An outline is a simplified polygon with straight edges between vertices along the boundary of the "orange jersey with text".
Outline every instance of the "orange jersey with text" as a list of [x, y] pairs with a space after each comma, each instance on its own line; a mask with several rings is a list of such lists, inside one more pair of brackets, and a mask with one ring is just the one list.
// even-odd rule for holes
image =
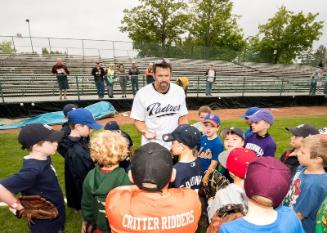
[[191, 233], [196, 231], [201, 213], [201, 204], [197, 193], [191, 189], [183, 188], [174, 188], [166, 190], [164, 195], [159, 192], [154, 193], [142, 191], [136, 186], [122, 186], [112, 190], [108, 195], [106, 199], [106, 214], [108, 218], [112, 233], [148, 232], [190, 233]]

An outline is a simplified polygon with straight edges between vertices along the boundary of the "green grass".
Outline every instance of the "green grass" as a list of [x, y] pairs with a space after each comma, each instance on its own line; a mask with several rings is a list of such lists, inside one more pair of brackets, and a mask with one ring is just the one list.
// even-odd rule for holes
[[[0, 154], [0, 179], [1, 179], [16, 172], [20, 169], [22, 162], [22, 157], [27, 153], [21, 149], [17, 141], [17, 133], [0, 133], [0, 143], [1, 147]], [[289, 147], [290, 134], [285, 129], [285, 127], [292, 127], [304, 123], [308, 123], [318, 127], [327, 127], [327, 116], [311, 116], [309, 117], [281, 117], [277, 118], [274, 125], [270, 130], [270, 133], [276, 141], [277, 147], [276, 157], [280, 157], [283, 151]], [[12, 233], [21, 232], [28, 232], [25, 220], [18, 220], [9, 212], [7, 208], [0, 208], [0, 219], [2, 220], [0, 226], [0, 232]], [[69, 209], [67, 209], [66, 224], [66, 232], [71, 233], [80, 232], [81, 220], [80, 216]], [[59, 181], [64, 191], [64, 165], [63, 158], [57, 154], [53, 158], [53, 163], [57, 171]], [[133, 125], [123, 125], [122, 129], [131, 135], [136, 149], [140, 144], [140, 134], [138, 133]], [[221, 128], [229, 127], [233, 126], [242, 128], [244, 131], [246, 127], [243, 120], [228, 120], [223, 122]]]

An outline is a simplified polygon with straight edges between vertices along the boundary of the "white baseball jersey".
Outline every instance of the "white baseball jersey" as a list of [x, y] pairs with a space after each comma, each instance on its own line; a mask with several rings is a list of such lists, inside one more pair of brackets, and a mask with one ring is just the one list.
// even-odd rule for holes
[[[185, 98], [185, 94], [183, 89], [174, 83], [170, 83], [169, 91], [167, 93], [163, 94], [155, 90], [153, 84], [149, 84], [139, 90], [136, 95], [134, 99], [130, 118], [137, 120], [145, 122], [148, 132], [156, 132], [156, 138], [150, 141], [156, 142], [164, 146], [169, 150], [171, 146], [171, 142], [164, 142], [162, 139], [162, 135], [167, 133], [171, 133], [178, 125], [178, 119], [188, 113], [186, 106]], [[142, 134], [142, 139], [141, 144], [143, 145], [149, 142]]]

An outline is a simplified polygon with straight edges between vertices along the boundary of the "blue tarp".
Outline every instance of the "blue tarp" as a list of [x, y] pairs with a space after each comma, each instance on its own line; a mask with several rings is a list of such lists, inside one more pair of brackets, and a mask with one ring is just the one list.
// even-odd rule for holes
[[[41, 114], [34, 117], [28, 118], [13, 124], [2, 125], [0, 126], [0, 130], [21, 128], [26, 125], [34, 123], [38, 123], [51, 125], [60, 124], [64, 123], [66, 120], [64, 117], [63, 111], [56, 111], [58, 112], [53, 112], [49, 113]], [[102, 101], [93, 104], [86, 107], [84, 107], [90, 111], [92, 111], [91, 112], [95, 119], [100, 119], [106, 117], [111, 116], [117, 113], [117, 112], [110, 102]]]

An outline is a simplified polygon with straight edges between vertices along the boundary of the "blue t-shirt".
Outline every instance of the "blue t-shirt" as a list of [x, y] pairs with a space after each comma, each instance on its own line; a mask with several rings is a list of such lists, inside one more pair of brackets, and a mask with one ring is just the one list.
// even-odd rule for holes
[[276, 221], [270, 224], [266, 225], [255, 225], [243, 219], [245, 218], [240, 218], [233, 221], [222, 224], [219, 233], [252, 233], [256, 232], [273, 233], [304, 233], [302, 226], [300, 221], [294, 212], [294, 211], [289, 208], [285, 207], [280, 207], [276, 209], [277, 213], [277, 217]]
[[314, 232], [315, 226], [316, 215], [319, 208], [324, 199], [327, 195], [327, 173], [321, 174], [304, 174], [305, 167], [299, 166], [295, 174], [290, 188], [286, 196], [283, 201], [282, 205], [287, 206], [293, 208], [295, 212], [299, 212], [305, 217], [302, 221], [303, 226], [306, 232]]
[[53, 203], [57, 208], [59, 212], [59, 216], [55, 219], [49, 220], [33, 220], [34, 224], [29, 225], [32, 232], [45, 232], [50, 233], [55, 232], [57, 233], [64, 225], [65, 218], [63, 194], [58, 181], [55, 170], [51, 163], [51, 160], [48, 156], [47, 160], [43, 160], [29, 159], [24, 158], [23, 162], [23, 166], [19, 172], [0, 181], [0, 185], [1, 184], [12, 193], [20, 193], [23, 195], [39, 195], [43, 197], [47, 200]]
[[198, 157], [201, 163], [201, 168], [203, 173], [204, 172], [207, 170], [211, 163], [211, 160], [215, 160], [218, 161], [218, 156], [223, 150], [223, 146], [221, 141], [220, 138], [216, 137], [215, 139], [209, 140], [207, 136], [202, 136], [200, 140], [200, 144], [198, 148], [199, 154], [198, 152]]
[[190, 188], [194, 190], [199, 190], [201, 181], [202, 180], [201, 167], [200, 162], [197, 158], [193, 161], [188, 163], [179, 162], [174, 165], [174, 167], [176, 170], [176, 176], [175, 181], [171, 183], [171, 187], [177, 187], [175, 188], [183, 187]]
[[268, 134], [263, 137], [260, 136], [255, 133], [253, 133], [245, 139], [245, 148], [249, 149], [255, 152], [258, 157], [265, 156], [270, 156], [274, 157], [275, 155], [276, 149], [276, 145], [272, 137]]

